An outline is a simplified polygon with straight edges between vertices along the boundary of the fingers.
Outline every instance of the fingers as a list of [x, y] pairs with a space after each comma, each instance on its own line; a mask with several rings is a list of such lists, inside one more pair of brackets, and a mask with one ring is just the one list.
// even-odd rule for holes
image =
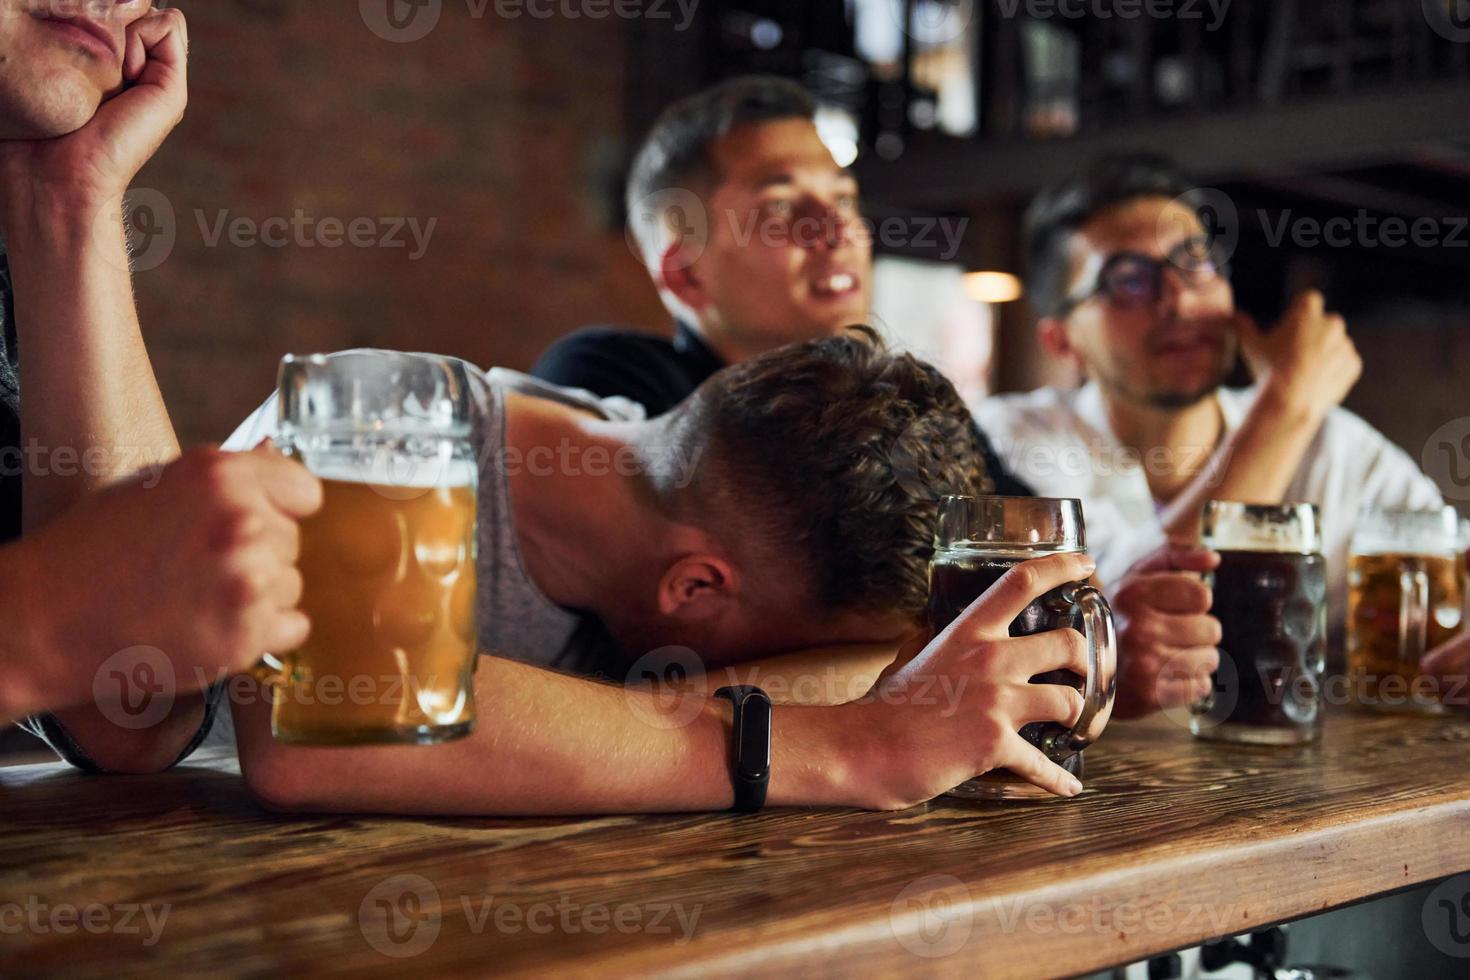
[[1067, 670], [1084, 678], [1087, 673], [1087, 646], [1085, 637], [1076, 629], [1064, 628], [1011, 639], [996, 644], [992, 676], [1023, 682], [1035, 675], [1057, 670]]
[[1427, 654], [1419, 663], [1423, 672], [1442, 676], [1463, 673], [1470, 669], [1470, 633], [1439, 647]]
[[1213, 605], [1213, 589], [1194, 574], [1185, 572], [1151, 574], [1129, 581], [1117, 594], [1113, 602], [1115, 612], [1121, 615], [1132, 615], [1155, 611], [1183, 615], [1207, 614]]
[[1154, 699], [1159, 707], [1176, 707], [1191, 704], [1209, 694], [1213, 684], [1213, 673], [1219, 668], [1219, 652], [1217, 647], [1207, 646], [1176, 651], [1166, 660], [1153, 679]]
[[278, 653], [290, 652], [299, 648], [305, 643], [310, 633], [310, 622], [307, 616], [298, 610], [282, 610], [270, 617], [270, 621], [260, 638], [259, 645], [261, 649]]
[[139, 84], [156, 85], [167, 88], [173, 83], [184, 80], [187, 68], [188, 37], [187, 23], [181, 10], [171, 8], [153, 11], [128, 26], [125, 41], [123, 72], [125, 80]]
[[1019, 704], [1013, 716], [1021, 725], [1036, 722], [1057, 722], [1070, 730], [1081, 716], [1084, 705], [1083, 695], [1073, 687], [1058, 684], [1042, 683], [1019, 686]]
[[1285, 319], [1286, 324], [1298, 324], [1311, 322], [1322, 317], [1325, 309], [1325, 297], [1319, 290], [1309, 289], [1303, 291], [1296, 296], [1288, 310]]
[[322, 483], [298, 462], [283, 456], [272, 447], [263, 445], [248, 453], [240, 454], [241, 458], [249, 460], [254, 475], [272, 504], [288, 516], [298, 518], [310, 516], [321, 508], [323, 499]]
[[1188, 571], [1202, 573], [1214, 570], [1219, 565], [1219, 554], [1209, 549], [1195, 544], [1181, 543], [1168, 543], [1152, 552], [1129, 569], [1124, 577], [1143, 574], [1174, 571]]
[[1003, 767], [1024, 780], [1056, 796], [1071, 797], [1082, 793], [1082, 784], [1077, 779], [1017, 734], [1013, 734], [1006, 740], [1003, 754]]
[[970, 639], [979, 638], [999, 638], [1008, 636], [1010, 623], [1035, 599], [1060, 586], [1088, 578], [1095, 570], [1095, 563], [1084, 554], [1064, 554], [1050, 556], [1021, 563], [1008, 570], [996, 583], [973, 603], [946, 631], [946, 637], [957, 635]]
[[1205, 613], [1182, 615], [1162, 612], [1154, 609], [1147, 609], [1132, 618], [1127, 624], [1126, 635], [1121, 641], [1125, 646], [1137, 644], [1161, 648], [1216, 647], [1221, 641], [1223, 633], [1219, 620]]

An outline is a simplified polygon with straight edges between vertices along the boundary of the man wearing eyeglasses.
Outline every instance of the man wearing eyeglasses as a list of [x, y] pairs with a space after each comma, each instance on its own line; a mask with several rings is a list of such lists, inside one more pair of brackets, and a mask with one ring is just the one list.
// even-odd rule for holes
[[[1439, 491], [1406, 454], [1361, 419], [1339, 407], [1363, 369], [1342, 317], [1324, 309], [1323, 296], [1311, 291], [1298, 295], [1279, 326], [1265, 333], [1235, 307], [1229, 275], [1198, 216], [1193, 183], [1166, 159], [1137, 155], [1105, 159], [1073, 179], [1040, 194], [1026, 217], [1030, 299], [1041, 315], [1037, 333], [1046, 352], [1076, 364], [1089, 380], [1075, 392], [1052, 388], [989, 399], [975, 413], [1007, 462], [1042, 494], [1083, 496], [1090, 547], [1106, 580], [1167, 539], [1195, 539], [1203, 502], [1212, 499], [1313, 501], [1322, 507], [1334, 623], [1344, 616], [1346, 555], [1352, 527], [1361, 504], [1426, 508], [1440, 504]], [[1222, 387], [1241, 353], [1256, 378], [1246, 390]]]

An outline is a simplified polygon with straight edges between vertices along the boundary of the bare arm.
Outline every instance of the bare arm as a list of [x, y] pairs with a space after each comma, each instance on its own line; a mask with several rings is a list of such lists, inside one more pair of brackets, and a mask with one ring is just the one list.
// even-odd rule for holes
[[[125, 90], [103, 104], [92, 120], [78, 131], [56, 139], [0, 144], [0, 165], [4, 172], [3, 219], [13, 282], [23, 390], [22, 437], [35, 450], [22, 482], [23, 524], [27, 534], [48, 524], [95, 490], [145, 468], [156, 467], [178, 456], [179, 446], [146, 352], [134, 302], [123, 214], [123, 196], [131, 180], [181, 118], [185, 106], [187, 42], [182, 13], [156, 10], [128, 27], [124, 65]], [[203, 722], [202, 699], [181, 697], [163, 723], [140, 731], [118, 730], [93, 705], [62, 709], [55, 719], [88, 754], [105, 767], [156, 769], [176, 757]]]
[[[433, 747], [304, 748], [281, 745], [270, 735], [268, 701], [250, 684], [232, 695], [242, 771], [251, 789], [266, 803], [281, 809], [430, 814], [564, 814], [725, 809], [734, 801], [728, 766], [730, 706], [696, 692], [656, 693], [602, 685], [487, 656], [476, 673], [478, 724], [472, 736]], [[1062, 667], [1084, 671], [1085, 643], [1072, 629], [1013, 640], [1006, 627], [1035, 596], [1092, 572], [1092, 564], [1079, 556], [1056, 556], [1016, 567], [921, 653], [859, 702], [836, 706], [784, 706], [773, 712], [773, 766], [768, 798], [771, 805], [836, 805], [891, 809], [916, 804], [991, 768], [1006, 767], [1061, 796], [1081, 790], [1067, 774], [1016, 734], [1030, 720], [1074, 721], [1082, 705], [1072, 688], [1028, 683], [1034, 672]], [[936, 686], [954, 693], [955, 704], [935, 699]]]
[[1190, 541], [1198, 539], [1200, 515], [1205, 502], [1214, 499], [1269, 503], [1280, 502], [1328, 413], [1341, 403], [1361, 375], [1362, 363], [1341, 316], [1325, 312], [1322, 294], [1310, 290], [1298, 296], [1279, 327], [1263, 335], [1247, 317], [1238, 317], [1239, 333], [1244, 353], [1261, 385], [1261, 393], [1240, 427], [1217, 449], [1201, 473], [1165, 509], [1160, 518], [1170, 539]]
[[123, 219], [123, 196], [130, 182], [182, 116], [186, 99], [186, 40], [182, 13], [157, 10], [129, 26], [124, 67], [125, 89], [103, 104], [92, 120], [76, 132], [54, 139], [0, 143], [0, 165], [4, 173], [3, 217], [14, 286], [23, 398], [22, 437], [41, 452], [22, 480], [25, 529], [41, 527], [90, 492], [148, 464], [172, 460], [179, 448], [146, 352], [134, 305]]

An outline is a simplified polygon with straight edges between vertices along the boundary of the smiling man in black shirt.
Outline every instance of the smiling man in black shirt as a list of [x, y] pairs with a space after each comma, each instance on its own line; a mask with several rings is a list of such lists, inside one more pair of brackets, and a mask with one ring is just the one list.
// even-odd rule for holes
[[[673, 105], [658, 121], [637, 155], [626, 191], [630, 226], [661, 297], [678, 322], [674, 339], [602, 327], [577, 332], [550, 348], [533, 369], [534, 375], [561, 385], [587, 389], [598, 395], [630, 397], [656, 416], [678, 404], [721, 367], [790, 343], [830, 336], [869, 319], [873, 273], [871, 241], [861, 226], [857, 180], [836, 162], [816, 131], [816, 103], [799, 84], [772, 76], [731, 80]], [[998, 494], [1029, 495], [1031, 491], [1006, 471], [982, 434], [979, 442], [989, 478]]]

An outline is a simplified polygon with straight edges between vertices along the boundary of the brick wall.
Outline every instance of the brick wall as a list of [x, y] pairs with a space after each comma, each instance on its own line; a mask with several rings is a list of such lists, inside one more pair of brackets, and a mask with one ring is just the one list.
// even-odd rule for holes
[[[389, 43], [367, 28], [357, 3], [346, 0], [184, 0], [191, 27], [191, 104], [187, 118], [134, 185], [162, 192], [172, 209], [178, 239], [162, 264], [135, 277], [145, 333], [175, 423], [184, 441], [219, 440], [270, 390], [280, 354], [367, 345], [447, 352], [481, 363], [525, 368], [547, 343], [580, 324], [609, 320], [659, 329], [666, 318], [608, 209], [625, 135], [625, 76], [632, 28], [628, 23], [497, 18], [494, 5], [445, 0], [437, 27], [414, 43]], [[380, 238], [396, 219], [436, 220], [424, 257], [413, 262], [414, 238], [404, 229], [405, 247], [323, 247], [331, 226], [301, 223], [307, 244], [281, 225], [299, 212], [314, 221], [362, 219], [359, 238]], [[283, 248], [250, 242], [252, 228], [284, 233], [293, 240]], [[242, 218], [255, 224], [232, 236], [230, 224]], [[224, 217], [224, 234], [210, 244]]]

